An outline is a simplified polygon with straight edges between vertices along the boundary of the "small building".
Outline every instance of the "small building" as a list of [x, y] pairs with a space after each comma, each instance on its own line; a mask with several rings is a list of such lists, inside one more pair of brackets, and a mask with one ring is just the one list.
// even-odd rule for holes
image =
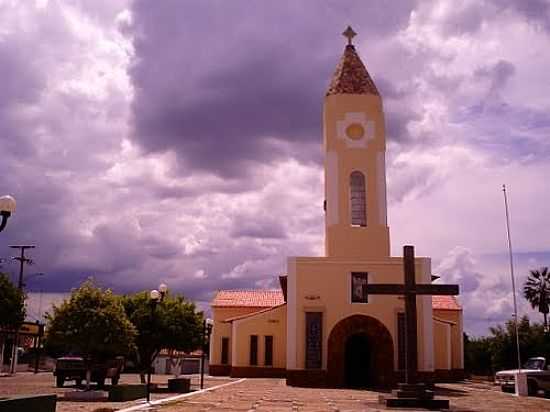
[[[388, 387], [403, 377], [405, 365], [405, 338], [404, 299], [396, 295], [368, 295], [366, 285], [380, 283], [404, 284], [403, 258], [390, 256], [390, 235], [387, 219], [385, 155], [386, 147], [384, 114], [381, 95], [351, 42], [354, 33], [347, 31], [349, 40], [324, 98], [323, 135], [325, 190], [325, 255], [321, 257], [288, 257], [287, 274], [280, 277], [280, 290], [223, 290], [218, 292], [211, 303], [214, 323], [210, 354], [210, 374], [240, 377], [285, 377], [289, 385], [324, 387]], [[426, 380], [449, 380], [461, 378], [463, 374], [462, 308], [454, 297], [422, 295], [416, 297], [418, 338], [417, 353], [419, 376]], [[417, 256], [414, 261], [416, 284], [432, 284], [431, 258]]]
[[200, 369], [201, 361], [204, 359], [205, 363], [205, 373], [208, 373], [208, 360], [206, 355], [203, 359], [201, 350], [194, 351], [190, 353], [180, 351], [163, 349], [160, 352], [155, 359], [153, 363], [153, 368], [156, 374], [169, 374], [177, 376], [178, 375], [195, 374], [200, 373]]

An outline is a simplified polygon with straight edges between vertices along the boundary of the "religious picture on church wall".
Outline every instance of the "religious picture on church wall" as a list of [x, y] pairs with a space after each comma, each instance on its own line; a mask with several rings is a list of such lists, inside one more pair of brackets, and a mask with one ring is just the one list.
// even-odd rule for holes
[[368, 274], [365, 272], [352, 272], [351, 279], [351, 289], [352, 303], [368, 303], [367, 286], [367, 278]]
[[322, 367], [322, 312], [306, 312], [306, 369], [318, 369]]

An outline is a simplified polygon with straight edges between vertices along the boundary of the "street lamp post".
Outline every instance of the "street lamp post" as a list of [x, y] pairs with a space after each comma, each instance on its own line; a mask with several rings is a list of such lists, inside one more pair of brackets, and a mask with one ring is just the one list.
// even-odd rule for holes
[[208, 349], [210, 342], [210, 337], [212, 332], [213, 324], [212, 319], [206, 319], [203, 321], [202, 340], [201, 366], [200, 389], [202, 390], [204, 387], [204, 368], [205, 360], [206, 356], [205, 355]]
[[16, 202], [13, 197], [8, 195], [9, 196], [4, 196], [0, 197], [0, 233], [6, 227], [8, 219], [15, 210], [16, 208]]
[[[155, 313], [157, 305], [162, 302], [168, 290], [167, 284], [161, 283], [158, 290], [151, 290], [150, 295], [151, 318], [152, 330], [155, 326]], [[147, 403], [150, 403], [151, 381], [152, 366], [153, 362], [152, 356], [149, 360], [147, 381], [146, 390], [146, 397]]]

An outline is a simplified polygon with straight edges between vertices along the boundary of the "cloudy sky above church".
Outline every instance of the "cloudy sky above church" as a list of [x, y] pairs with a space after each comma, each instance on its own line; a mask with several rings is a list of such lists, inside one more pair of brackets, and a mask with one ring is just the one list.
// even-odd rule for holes
[[[321, 128], [322, 98], [346, 42], [340, 33], [350, 23], [357, 33], [356, 47], [383, 96], [387, 122], [388, 212], [393, 255], [401, 255], [402, 244], [415, 244], [418, 255], [432, 256], [433, 272], [461, 285], [467, 330], [479, 334], [489, 325], [510, 317], [512, 309], [501, 184], [508, 184], [518, 282], [521, 286], [529, 269], [550, 265], [550, 105], [548, 72], [550, 65], [550, 2], [545, 0], [513, 1], [256, 1], [0, 1], [0, 194], [13, 194], [19, 207], [0, 237], [0, 257], [10, 258], [9, 243], [34, 243], [39, 247], [30, 253], [35, 261], [26, 273], [46, 273], [28, 281], [29, 291], [66, 292], [92, 274], [101, 284], [121, 293], [152, 288], [162, 282], [194, 299], [207, 302], [215, 289], [275, 287], [289, 255], [322, 255], [324, 233]], [[540, 319], [522, 298], [519, 311]], [[16, 276], [18, 266], [6, 261], [1, 269]]]

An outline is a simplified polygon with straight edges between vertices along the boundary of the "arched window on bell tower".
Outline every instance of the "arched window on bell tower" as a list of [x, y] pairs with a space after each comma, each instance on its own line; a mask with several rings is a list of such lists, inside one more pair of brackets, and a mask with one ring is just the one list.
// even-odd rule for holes
[[366, 197], [366, 191], [365, 178], [364, 174], [358, 171], [353, 171], [350, 176], [350, 203], [351, 225], [354, 226], [360, 226], [365, 227], [367, 224]]

